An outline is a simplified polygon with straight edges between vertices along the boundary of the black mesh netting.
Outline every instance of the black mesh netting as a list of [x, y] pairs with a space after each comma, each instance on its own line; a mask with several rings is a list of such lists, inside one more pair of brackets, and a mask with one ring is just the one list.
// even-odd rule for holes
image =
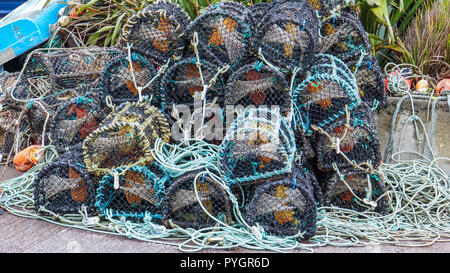
[[221, 2], [208, 6], [205, 11], [192, 22], [187, 29], [188, 39], [190, 42], [196, 34], [198, 38], [198, 44], [197, 48], [200, 54], [205, 50], [209, 51], [223, 63], [230, 65], [232, 69], [238, 68], [246, 60], [249, 55], [250, 43], [250, 39], [253, 33], [252, 19], [250, 10], [245, 7], [240, 3], [236, 2]]
[[5, 160], [9, 163], [17, 153], [29, 146], [34, 145], [42, 145], [43, 141], [48, 144], [48, 135], [44, 133], [48, 132], [48, 122], [52, 119], [53, 115], [49, 113], [47, 114], [42, 107], [35, 104], [22, 104], [17, 102], [6, 96], [0, 100], [1, 107], [0, 114], [0, 162]]
[[170, 138], [170, 129], [167, 120], [160, 110], [150, 104], [150, 102], [126, 102], [109, 114], [103, 121], [98, 128], [85, 138], [83, 142], [84, 163], [89, 171], [98, 175], [102, 175], [107, 173], [111, 170], [121, 166], [142, 165], [152, 160], [151, 151], [154, 147], [154, 143], [157, 138], [161, 138], [164, 142], [169, 142]]
[[295, 154], [296, 156], [296, 160], [304, 164], [308, 163], [314, 160], [315, 160], [316, 156], [315, 146], [310, 136], [307, 136], [305, 132], [301, 126], [294, 126], [293, 129], [293, 134], [294, 132], [296, 150]]
[[358, 59], [358, 61], [353, 61], [348, 63], [348, 65], [351, 70], [355, 75], [356, 81], [358, 87], [361, 100], [365, 102], [374, 109], [378, 109], [383, 106], [386, 100], [387, 95], [384, 88], [384, 82], [382, 73], [378, 61], [373, 55], [368, 55], [363, 58], [361, 64]]
[[242, 66], [240, 68], [233, 72], [227, 82], [225, 97], [225, 104], [228, 105], [241, 106], [246, 107], [250, 105], [259, 106], [264, 106], [270, 108], [273, 106], [278, 106], [282, 114], [286, 116], [291, 106], [291, 96], [288, 83], [282, 73], [260, 62], [255, 62], [255, 63]]
[[254, 28], [258, 28], [258, 25], [262, 23], [263, 18], [266, 16], [268, 11], [269, 11], [273, 4], [272, 3], [264, 2], [260, 2], [249, 6], [248, 8], [251, 12], [251, 13], [253, 20], [253, 25], [256, 27]]
[[132, 44], [132, 50], [154, 60], [161, 65], [165, 64], [169, 59], [174, 60], [179, 60], [183, 55], [186, 44], [186, 30], [189, 20], [188, 15], [177, 5], [173, 3], [160, 2], [147, 6], [147, 7], [131, 16], [123, 28], [120, 39], [120, 46], [125, 49]]
[[[133, 166], [129, 168], [120, 167], [103, 176], [98, 188], [97, 193], [96, 205], [100, 212], [105, 214], [107, 213], [112, 216], [119, 217], [123, 216], [127, 218], [142, 219], [146, 214], [150, 214], [153, 219], [161, 219], [162, 215], [162, 202], [165, 197], [166, 187], [171, 184], [171, 179], [160, 165], [153, 161], [151, 164], [144, 166]], [[117, 172], [117, 178], [115, 177]]]
[[101, 72], [106, 63], [116, 56], [123, 53], [120, 49], [113, 47], [104, 48], [98, 47], [85, 47], [87, 48], [65, 49], [42, 51], [38, 50], [31, 53], [20, 77], [20, 83], [14, 91], [14, 97], [22, 100], [60, 95], [64, 95], [67, 89], [73, 89], [82, 86], [95, 84], [99, 80]]
[[345, 11], [342, 11], [337, 14], [328, 17], [324, 19], [320, 30], [321, 36], [321, 42], [318, 47], [318, 53], [326, 53], [337, 57], [345, 62], [358, 61], [362, 53], [368, 53], [372, 52], [371, 44], [367, 34], [361, 22], [355, 15]]
[[75, 161], [70, 160], [70, 156], [66, 154], [66, 157], [61, 158], [50, 163], [41, 170], [36, 176], [34, 180], [34, 203], [36, 212], [42, 212], [41, 207], [54, 213], [59, 214], [71, 214], [78, 213], [84, 205], [89, 213], [95, 212], [95, 206], [96, 186], [92, 181], [86, 169], [81, 165]]
[[239, 185], [263, 181], [268, 178], [285, 174], [290, 172], [295, 151], [295, 139], [291, 128], [287, 123], [286, 119], [277, 112], [259, 108], [249, 109], [238, 116], [227, 130], [224, 139], [219, 147], [219, 158], [218, 162], [228, 184], [233, 185]]
[[335, 172], [331, 172], [325, 175], [325, 180], [323, 181], [324, 195], [324, 199], [325, 205], [338, 207], [358, 211], [362, 211], [373, 210], [381, 214], [386, 213], [388, 205], [387, 197], [384, 194], [386, 190], [383, 180], [377, 174], [369, 174], [354, 168], [348, 168], [346, 169], [340, 169], [339, 173]]
[[166, 190], [166, 195], [163, 201], [163, 222], [166, 227], [174, 227], [175, 225], [184, 228], [193, 228], [197, 229], [214, 226], [217, 222], [213, 217], [225, 223], [230, 224], [232, 215], [232, 205], [230, 200], [228, 194], [220, 184], [206, 174], [202, 174], [198, 172], [189, 172], [177, 178]]
[[303, 238], [307, 239], [314, 236], [316, 228], [316, 210], [317, 206], [310, 188], [312, 186], [306, 184], [310, 183], [307, 178], [305, 180], [299, 173], [293, 178], [287, 177], [283, 179], [272, 181], [256, 186], [255, 192], [247, 207], [245, 218], [246, 222], [251, 226], [258, 224], [269, 234], [283, 236], [293, 236], [302, 233]]
[[336, 13], [343, 10], [347, 12], [355, 13], [355, 9], [353, 4], [352, 1], [342, 0], [307, 0], [317, 12], [318, 12], [319, 16], [326, 17]]
[[[16, 133], [17, 128], [16, 123], [19, 119], [21, 108], [16, 107], [13, 105], [6, 105], [2, 104], [2, 109], [0, 112], [0, 152], [2, 160], [1, 161], [6, 160], [12, 151], [14, 145]], [[21, 126], [22, 130], [28, 127], [28, 123]]]
[[[371, 109], [367, 104], [363, 103], [359, 107], [349, 113], [348, 122], [348, 126], [346, 126], [347, 122], [347, 117], [340, 118], [330, 125], [324, 128], [325, 134], [321, 132], [316, 132], [316, 139], [317, 165], [320, 170], [325, 171], [333, 170], [333, 164], [340, 168], [352, 167], [354, 163], [358, 164], [366, 162], [377, 168], [381, 161], [380, 142], [375, 120]], [[340, 143], [332, 144], [338, 137]], [[336, 152], [341, 151], [343, 154]], [[337, 145], [340, 147], [335, 147]]]
[[254, 44], [255, 50], [260, 51], [264, 58], [274, 65], [278, 67], [286, 69], [292, 72], [296, 69], [302, 74], [307, 70], [316, 51], [318, 36], [318, 19], [312, 7], [306, 1], [278, 1], [268, 11], [255, 31]]
[[126, 54], [119, 56], [107, 63], [102, 71], [101, 78], [102, 87], [106, 96], [109, 96], [114, 104], [119, 105], [124, 102], [129, 101], [138, 101], [145, 96], [152, 96], [152, 100], [155, 105], [160, 101], [159, 90], [158, 88], [161, 78], [156, 66], [151, 60], [138, 53], [131, 53], [130, 55]]
[[301, 125], [307, 134], [311, 134], [313, 126], [321, 128], [333, 123], [337, 119], [345, 115], [346, 109], [350, 111], [357, 107], [361, 102], [354, 78], [351, 81], [349, 77], [342, 76], [337, 73], [329, 73], [312, 67], [310, 73], [303, 82], [296, 86], [293, 92], [294, 118], [296, 123]]
[[5, 95], [10, 94], [11, 90], [14, 86], [20, 74], [19, 72], [10, 73], [6, 72], [2, 72], [4, 73], [0, 73], [0, 89], [1, 97], [3, 97]]
[[[199, 66], [195, 58], [184, 58], [168, 68], [161, 80], [161, 89], [164, 105], [169, 111], [173, 104], [183, 104], [192, 106], [195, 101], [205, 101], [206, 103], [210, 103], [214, 102], [219, 105], [223, 106], [225, 83], [225, 74], [220, 72], [221, 68], [212, 63], [207, 59], [201, 59]], [[205, 90], [204, 98], [201, 96]]]
[[49, 132], [52, 143], [60, 154], [61, 153], [72, 146], [81, 142], [92, 132], [97, 128], [105, 116], [104, 110], [100, 105], [97, 94], [87, 94], [84, 96], [79, 96], [64, 103], [58, 107], [51, 122]]

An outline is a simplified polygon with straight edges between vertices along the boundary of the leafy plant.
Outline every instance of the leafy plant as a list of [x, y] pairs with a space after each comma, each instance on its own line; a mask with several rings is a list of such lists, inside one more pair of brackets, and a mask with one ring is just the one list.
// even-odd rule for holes
[[375, 54], [382, 65], [386, 64], [386, 62], [394, 60], [391, 57], [398, 52], [402, 53], [404, 49], [399, 44], [401, 43], [400, 34], [404, 32], [406, 28], [413, 20], [420, 8], [425, 4], [434, 2], [434, 0], [361, 0], [358, 4], [360, 19], [369, 35], [373, 46], [373, 54]]
[[119, 37], [120, 31], [123, 26], [131, 15], [136, 12], [141, 10], [154, 1], [152, 0], [91, 0], [81, 4], [71, 4], [72, 9], [70, 22], [67, 28], [71, 32], [88, 46], [96, 45], [101, 46], [112, 46], [116, 44]]
[[398, 44], [402, 49], [401, 53], [395, 55], [395, 61], [411, 64], [417, 68], [419, 73], [429, 76], [438, 80], [450, 74], [450, 20], [447, 18], [450, 13], [449, 0], [440, 0], [433, 3], [427, 3], [421, 8], [412, 22], [406, 28]]

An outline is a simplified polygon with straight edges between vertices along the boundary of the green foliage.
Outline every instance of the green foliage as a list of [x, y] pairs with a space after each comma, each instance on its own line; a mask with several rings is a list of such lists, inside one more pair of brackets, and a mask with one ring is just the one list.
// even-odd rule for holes
[[442, 78], [449, 74], [450, 68], [450, 20], [447, 18], [450, 13], [449, 0], [440, 0], [433, 3], [426, 3], [419, 11], [414, 19], [405, 29], [401, 36], [402, 40], [398, 43], [402, 49], [401, 53], [396, 54], [395, 61], [411, 64], [417, 67], [419, 73], [438, 79]]
[[434, 0], [361, 0], [358, 4], [360, 18], [371, 40], [373, 48], [373, 52], [382, 65], [389, 61], [393, 61], [393, 57], [399, 52], [402, 53], [404, 49], [400, 46], [402, 42], [401, 35], [414, 19], [420, 8], [425, 5], [434, 2]]
[[80, 14], [76, 17], [71, 17], [69, 25], [67, 28], [88, 46], [98, 45], [99, 46], [112, 46], [116, 44], [122, 27], [127, 21], [132, 14], [142, 9], [153, 2], [153, 0], [92, 0], [88, 1], [84, 1], [83, 4], [72, 4], [71, 7], [77, 10]]

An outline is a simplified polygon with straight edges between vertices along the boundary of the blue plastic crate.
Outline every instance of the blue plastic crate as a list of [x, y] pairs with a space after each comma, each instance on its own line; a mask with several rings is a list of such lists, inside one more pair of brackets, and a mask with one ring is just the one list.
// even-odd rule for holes
[[[59, 10], [67, 5], [57, 0], [53, 0], [44, 8], [46, 0], [28, 0], [0, 20], [0, 66], [27, 51], [45, 42], [51, 35], [51, 27], [57, 22]], [[1, 4], [7, 4], [13, 2], [6, 2], [2, 1]]]

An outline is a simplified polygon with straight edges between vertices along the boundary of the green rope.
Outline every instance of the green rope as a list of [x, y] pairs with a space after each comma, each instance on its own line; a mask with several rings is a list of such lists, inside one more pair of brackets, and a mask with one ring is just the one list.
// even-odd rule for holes
[[[221, 175], [217, 163], [218, 147], [199, 140], [188, 140], [178, 145], [168, 144], [158, 140], [152, 153], [156, 161], [162, 165], [171, 177], [177, 177], [187, 172], [202, 169], [192, 183], [196, 183], [203, 175], [207, 175], [222, 186], [227, 193], [233, 205], [234, 222], [227, 224], [221, 219], [212, 215], [199, 203], [205, 213], [217, 221], [215, 226], [197, 230], [178, 227], [166, 228], [152, 219], [151, 215], [146, 214], [143, 222], [134, 222], [122, 217], [116, 220], [107, 209], [104, 215], [89, 217], [85, 210], [81, 209], [79, 214], [71, 215], [57, 215], [43, 208], [39, 208], [39, 214], [34, 210], [33, 195], [33, 179], [37, 172], [54, 159], [57, 154], [51, 145], [45, 148], [43, 157], [39, 163], [21, 176], [1, 183], [0, 206], [9, 212], [22, 217], [34, 218], [65, 226], [107, 234], [112, 234], [149, 242], [178, 246], [179, 251], [190, 252], [212, 249], [222, 250], [240, 247], [252, 250], [268, 250], [278, 252], [288, 252], [294, 250], [314, 251], [314, 248], [322, 246], [336, 246], [340, 247], [385, 244], [401, 246], [427, 246], [439, 241], [450, 241], [450, 209], [448, 205], [450, 198], [450, 181], [448, 176], [437, 164], [442, 161], [450, 161], [449, 157], [428, 159], [424, 156], [414, 160], [399, 160], [391, 164], [382, 163], [376, 171], [377, 175], [385, 182], [386, 190], [384, 196], [390, 205], [387, 214], [381, 215], [371, 210], [360, 212], [331, 206], [318, 208], [318, 217], [316, 235], [307, 242], [301, 242], [302, 234], [286, 237], [273, 236], [265, 233], [261, 226], [248, 226], [241, 214], [240, 205]], [[402, 151], [392, 155], [394, 159], [399, 153], [410, 153], [414, 151]], [[196, 190], [196, 197], [200, 200]]]

